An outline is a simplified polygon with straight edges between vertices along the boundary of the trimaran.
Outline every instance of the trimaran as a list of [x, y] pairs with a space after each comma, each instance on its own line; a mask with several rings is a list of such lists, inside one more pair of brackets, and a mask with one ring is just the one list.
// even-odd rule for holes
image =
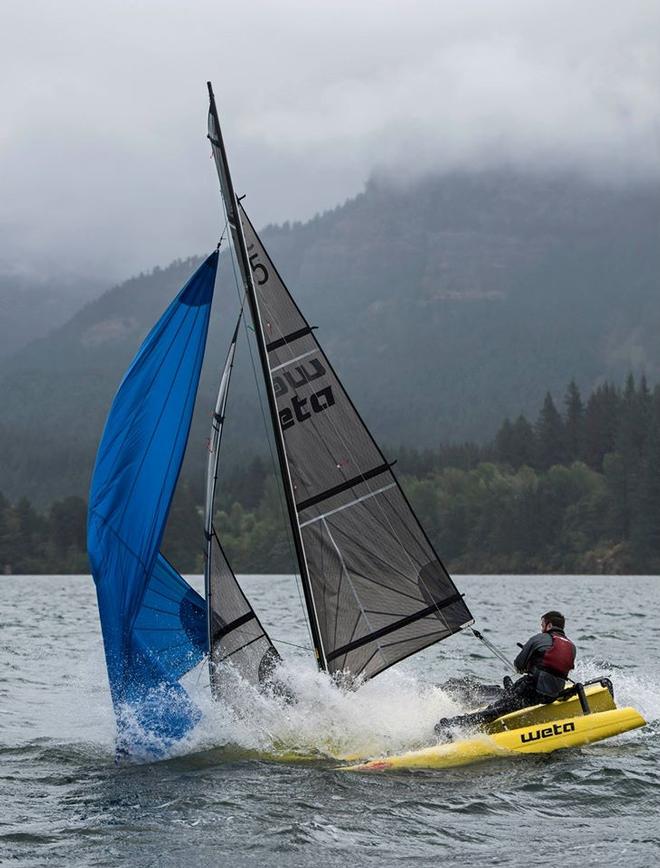
[[[204, 523], [206, 540], [205, 597], [197, 593], [159, 551], [187, 443], [205, 348], [219, 255], [217, 249], [198, 268], [147, 336], [124, 377], [113, 402], [98, 450], [89, 499], [88, 547], [97, 595], [120, 754], [161, 755], [193, 729], [202, 714], [180, 682], [181, 677], [208, 656], [212, 694], [222, 701], [222, 671], [228, 664], [253, 685], [268, 683], [280, 657], [230, 568], [213, 518], [221, 437], [238, 333], [237, 324], [221, 376], [210, 441]], [[367, 680], [409, 656], [473, 624], [471, 613], [416, 517], [387, 460], [369, 432], [259, 238], [234, 191], [211, 83], [208, 132], [243, 290], [250, 311], [266, 392], [289, 521], [316, 662], [321, 670]], [[604, 738], [645, 723], [633, 709], [616, 709], [609, 683], [603, 678], [551, 705], [516, 712], [491, 724], [489, 736], [366, 763], [359, 768], [450, 765], [510, 750], [546, 751]]]

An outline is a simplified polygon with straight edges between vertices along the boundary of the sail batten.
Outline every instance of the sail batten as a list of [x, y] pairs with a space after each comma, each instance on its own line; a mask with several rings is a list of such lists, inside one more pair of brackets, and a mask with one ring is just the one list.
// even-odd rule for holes
[[[312, 333], [314, 327], [307, 326], [305, 327], [266, 344], [266, 349], [270, 352], [290, 344]], [[271, 367], [271, 373], [273, 370]]]
[[230, 633], [256, 618], [255, 612], [251, 611], [242, 615], [221, 627], [214, 630], [213, 637], [214, 642], [219, 640]]
[[[388, 626], [372, 632], [363, 637], [337, 649], [327, 656], [331, 660], [348, 653], [370, 642], [383, 637], [410, 624], [434, 614], [446, 606], [450, 605], [455, 602], [462, 599], [463, 595], [458, 593], [448, 598], [444, 601], [432, 604], [421, 610], [405, 617], [401, 616], [399, 620]], [[374, 614], [391, 614], [389, 613], [371, 613]]]
[[324, 519], [336, 513], [350, 508], [355, 505], [372, 498], [397, 486], [393, 483], [388, 484], [388, 485], [357, 498], [356, 499], [334, 509], [301, 523], [301, 527], [303, 527]]
[[[360, 483], [370, 480], [387, 472], [393, 466], [389, 463], [384, 463], [338, 484], [332, 488], [320, 492], [316, 495], [296, 505], [299, 513], [315, 505], [353, 488]], [[380, 493], [381, 489], [370, 494], [371, 496]], [[350, 503], [341, 508], [350, 507]], [[381, 490], [386, 490], [386, 487]]]

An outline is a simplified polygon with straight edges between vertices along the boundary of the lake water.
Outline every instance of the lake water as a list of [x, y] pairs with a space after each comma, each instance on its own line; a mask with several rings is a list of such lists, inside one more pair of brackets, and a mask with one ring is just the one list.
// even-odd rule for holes
[[[22, 865], [241, 866], [438, 865], [601, 865], [652, 866], [660, 861], [660, 771], [658, 766], [660, 702], [660, 579], [652, 577], [494, 577], [458, 577], [481, 629], [510, 656], [537, 627], [539, 614], [550, 607], [566, 610], [568, 633], [578, 646], [578, 675], [584, 679], [605, 673], [613, 679], [618, 703], [635, 705], [649, 721], [648, 727], [587, 748], [538, 757], [503, 759], [446, 771], [370, 775], [342, 773], [333, 760], [275, 762], [267, 757], [276, 750], [381, 752], [406, 749], [431, 740], [434, 721], [458, 708], [434, 685], [451, 676], [472, 673], [493, 682], [506, 673], [472, 636], [461, 634], [408, 660], [353, 693], [342, 693], [314, 669], [308, 654], [292, 645], [280, 645], [300, 701], [284, 708], [272, 700], [245, 694], [235, 713], [210, 702], [204, 667], [187, 676], [187, 687], [205, 711], [202, 723], [175, 757], [158, 762], [120, 766], [114, 764], [114, 720], [108, 692], [93, 586], [89, 577], [0, 577], [0, 862]], [[304, 645], [308, 642], [297, 588], [291, 577], [261, 576], [241, 580], [273, 638]]]

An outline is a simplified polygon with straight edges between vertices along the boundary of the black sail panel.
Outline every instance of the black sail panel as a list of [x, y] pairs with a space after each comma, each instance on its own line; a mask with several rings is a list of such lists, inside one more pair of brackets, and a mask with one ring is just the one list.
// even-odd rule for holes
[[472, 621], [471, 614], [416, 518], [389, 465], [367, 429], [327, 359], [314, 334], [287, 289], [242, 209], [241, 217], [256, 289], [283, 438], [325, 656], [330, 671], [346, 670], [371, 677], [413, 653], [456, 632]]
[[259, 685], [265, 681], [280, 658], [240, 586], [221, 546], [214, 523], [214, 505], [218, 474], [220, 444], [240, 321], [239, 317], [222, 374], [214, 412], [209, 447], [205, 509], [205, 530], [207, 541], [205, 571], [205, 582], [209, 621], [210, 675], [211, 687], [214, 698], [218, 698], [223, 690], [222, 664], [231, 664], [242, 677], [254, 685]]
[[265, 682], [280, 658], [237, 581], [214, 531], [209, 547], [209, 587], [211, 667], [210, 672], [212, 691], [216, 698], [222, 691], [222, 664], [231, 664], [244, 679], [257, 686]]

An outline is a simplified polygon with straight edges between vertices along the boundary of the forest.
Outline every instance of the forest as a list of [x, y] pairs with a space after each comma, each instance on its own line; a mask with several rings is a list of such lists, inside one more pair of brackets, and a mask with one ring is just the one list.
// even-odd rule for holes
[[[441, 444], [470, 440], [483, 444], [493, 438], [505, 415], [537, 417], [546, 389], [560, 402], [566, 385], [573, 377], [585, 394], [606, 379], [622, 385], [630, 369], [660, 383], [660, 294], [657, 287], [660, 270], [660, 183], [617, 189], [599, 186], [572, 176], [495, 170], [421, 178], [411, 186], [373, 179], [357, 197], [306, 222], [265, 227], [261, 237], [297, 301], [359, 411], [393, 458], [402, 444], [442, 452]], [[195, 256], [131, 277], [91, 300], [64, 322], [52, 313], [52, 299], [65, 295], [65, 287], [52, 286], [47, 295], [34, 296], [19, 328], [15, 300], [29, 288], [0, 283], [0, 317], [0, 399], [0, 491], [14, 503], [24, 496], [42, 513], [56, 500], [74, 495], [86, 497], [97, 445], [116, 389], [144, 336], [202, 260]], [[203, 372], [183, 475], [194, 486], [204, 472], [210, 408], [214, 405], [219, 375], [237, 312], [234, 274], [229, 255], [221, 258]], [[227, 455], [244, 465], [267, 448], [258, 405], [264, 378], [252, 372], [253, 334], [246, 328], [238, 348], [224, 440]], [[34, 328], [52, 329], [37, 340], [30, 340], [28, 311], [34, 312]], [[19, 339], [24, 343], [15, 353], [6, 351]]]
[[[465, 442], [420, 451], [408, 448], [385, 450], [388, 457], [397, 459], [396, 474], [449, 571], [460, 573], [582, 573], [605, 574], [655, 573], [660, 572], [660, 384], [651, 389], [645, 379], [629, 375], [623, 387], [607, 382], [599, 386], [584, 401], [574, 381], [570, 382], [559, 406], [548, 392], [537, 419], [504, 419], [493, 441], [487, 445]], [[286, 529], [284, 499], [271, 464], [258, 456], [223, 480], [216, 519], [229, 560], [238, 573], [281, 573], [293, 571], [293, 549]], [[38, 511], [25, 497], [12, 504], [0, 493], [0, 571], [6, 574], [85, 573], [89, 571], [85, 547], [86, 502], [76, 495], [53, 502], [46, 511]], [[170, 516], [162, 551], [182, 573], [203, 572], [202, 481], [180, 481]]]

